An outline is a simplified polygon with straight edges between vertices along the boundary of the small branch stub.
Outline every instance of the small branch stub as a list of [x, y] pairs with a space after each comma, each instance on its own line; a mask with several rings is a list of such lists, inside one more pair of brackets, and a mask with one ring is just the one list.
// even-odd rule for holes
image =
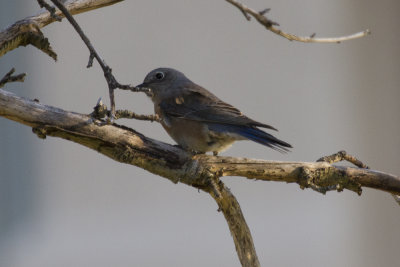
[[[135, 119], [140, 120], [151, 121], [151, 122], [155, 121], [159, 122], [160, 118], [155, 114], [147, 115], [137, 114], [131, 111], [127, 110], [116, 110], [114, 119], [116, 119], [116, 120], [125, 118], [126, 119]], [[107, 106], [103, 103], [101, 98], [100, 97], [96, 105], [93, 109], [94, 111], [89, 115], [92, 117], [101, 120], [109, 116], [110, 116], [110, 112], [111, 111], [107, 110]]]
[[351, 155], [347, 154], [347, 152], [343, 150], [329, 156], [324, 156], [317, 160], [317, 162], [323, 162], [334, 163], [342, 161], [347, 161], [351, 163], [360, 168], [370, 169], [369, 168], [369, 167], [355, 157]]
[[56, 11], [55, 7], [50, 6], [45, 0], [37, 0], [40, 7], [43, 8], [43, 7], [50, 12], [50, 14], [55, 20], [60, 21], [63, 19], [60, 16], [56, 15]]
[[0, 81], [0, 88], [5, 87], [3, 86], [7, 83], [14, 82], [24, 82], [24, 79], [26, 75], [26, 73], [24, 73], [16, 75], [11, 75], [15, 72], [15, 68], [12, 68]]

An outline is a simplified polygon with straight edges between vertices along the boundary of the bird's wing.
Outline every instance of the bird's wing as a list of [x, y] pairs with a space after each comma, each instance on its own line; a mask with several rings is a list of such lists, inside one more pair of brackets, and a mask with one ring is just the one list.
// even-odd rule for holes
[[190, 89], [182, 90], [180, 95], [166, 99], [164, 99], [160, 105], [161, 110], [167, 115], [184, 119], [213, 123], [243, 126], [256, 126], [276, 130], [272, 126], [255, 121], [242, 114], [239, 110], [231, 105], [224, 102], [208, 91], [199, 86], [194, 87], [192, 85]]

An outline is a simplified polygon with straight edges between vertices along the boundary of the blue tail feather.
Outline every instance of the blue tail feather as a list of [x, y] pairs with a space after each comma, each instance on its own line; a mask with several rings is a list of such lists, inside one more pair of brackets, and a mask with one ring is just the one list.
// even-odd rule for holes
[[223, 133], [233, 133], [242, 136], [242, 137], [258, 143], [266, 146], [278, 151], [283, 152], [287, 152], [290, 150], [288, 149], [293, 147], [289, 144], [260, 129], [253, 126], [234, 125], [208, 124], [210, 130]]
[[254, 127], [237, 127], [235, 131], [238, 134], [248, 139], [276, 150], [277, 150], [281, 152], [289, 152], [288, 148], [289, 148], [293, 147], [291, 145], [275, 137], [274, 136], [259, 129]]

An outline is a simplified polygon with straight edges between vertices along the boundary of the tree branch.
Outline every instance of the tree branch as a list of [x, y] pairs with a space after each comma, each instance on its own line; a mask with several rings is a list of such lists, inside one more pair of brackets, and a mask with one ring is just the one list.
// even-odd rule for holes
[[[67, 111], [18, 97], [13, 94], [0, 89], [0, 116], [28, 125], [41, 138], [48, 136], [58, 137], [81, 144], [117, 161], [137, 166], [168, 179], [175, 183], [180, 182], [200, 189], [208, 193], [214, 198], [225, 217], [234, 240], [237, 253], [242, 266], [260, 266], [250, 231], [247, 225], [239, 204], [234, 196], [219, 178], [226, 176], [240, 176], [256, 180], [293, 182], [298, 183], [302, 189], [309, 188], [321, 193], [331, 190], [341, 191], [347, 189], [361, 194], [361, 187], [369, 187], [400, 195], [400, 178], [393, 175], [372, 170], [337, 166], [330, 164], [339, 160], [347, 160], [361, 167], [365, 167], [361, 162], [345, 153], [341, 152], [331, 156], [322, 158], [322, 162], [283, 162], [227, 157], [219, 157], [204, 155], [194, 155], [177, 147], [148, 138], [129, 128], [115, 124], [105, 124], [95, 118], [97, 114], [106, 114], [107, 110], [100, 106], [91, 116]], [[72, 15], [113, 4], [124, 0], [79, 0], [68, 3], [65, 7], [57, 0], [51, 0], [61, 11], [51, 7], [43, 0], [37, 1], [49, 10], [17, 22], [0, 33], [0, 57], [7, 52], [21, 45], [33, 44], [56, 60], [56, 55], [49, 43], [39, 29], [61, 17], [66, 16], [90, 50], [89, 65], [95, 57], [103, 69], [110, 89], [111, 109], [114, 116], [113, 98], [111, 92], [116, 87], [133, 91], [139, 90], [128, 85], [120, 85], [111, 74], [111, 70], [95, 51], [89, 40], [72, 17]], [[226, 0], [240, 9], [248, 20], [253, 17], [268, 29], [290, 40], [306, 42], [338, 42], [366, 36], [369, 31], [350, 36], [335, 38], [300, 37], [282, 32], [274, 27], [279, 25], [264, 16], [268, 9], [257, 12], [233, 0]], [[147, 120], [159, 120], [155, 115], [141, 115], [128, 111], [116, 111], [116, 117], [133, 118]], [[1, 82], [20, 81], [23, 77], [13, 76], [9, 72]]]
[[[35, 16], [28, 17], [17, 22], [0, 32], [0, 57], [6, 53], [20, 46], [24, 46], [31, 44], [44, 52], [56, 60], [57, 56], [55, 52], [52, 49], [48, 41], [44, 36], [40, 29], [55, 21], [57, 17], [65, 17], [59, 10], [52, 14], [46, 10], [45, 10]], [[69, 12], [73, 15], [85, 12], [110, 5], [123, 1], [124, 0], [75, 0], [77, 1], [69, 2], [65, 5]]]
[[9, 92], [0, 89], [0, 116], [13, 120], [31, 127], [39, 129], [46, 135], [64, 138], [69, 137], [73, 141], [89, 147], [118, 161], [134, 165], [166, 178], [175, 183], [179, 182], [198, 187], [202, 187], [209, 183], [210, 177], [217, 178], [227, 176], [239, 176], [258, 180], [297, 183], [302, 187], [307, 188], [313, 185], [321, 187], [338, 186], [359, 193], [359, 187], [368, 187], [400, 195], [400, 178], [394, 175], [369, 169], [331, 165], [327, 162], [286, 162], [204, 155], [206, 154], [194, 155], [177, 147], [147, 137], [129, 128], [117, 124], [105, 125], [94, 123], [96, 119], [91, 116], [67, 111], [19, 97]]
[[[116, 110], [115, 114], [115, 118], [116, 120], [124, 118], [127, 119], [133, 119], [149, 121], [153, 122], [154, 121], [160, 122], [160, 117], [155, 114], [148, 115], [138, 114], [128, 110]], [[110, 115], [106, 105], [103, 103], [101, 98], [100, 98], [97, 103], [95, 107], [93, 109], [95, 110], [89, 115], [94, 118], [102, 120]]]
[[89, 50], [89, 61], [87, 67], [91, 67], [95, 57], [102, 69], [109, 88], [109, 92], [111, 109], [111, 119], [115, 114], [115, 110], [114, 89], [119, 88], [125, 90], [130, 90], [136, 92], [143, 92], [148, 89], [142, 88], [138, 88], [128, 85], [123, 85], [118, 82], [112, 73], [112, 70], [100, 56], [95, 49], [81, 28], [72, 16], [73, 15], [110, 5], [123, 1], [124, 0], [78, 0], [64, 4], [57, 0], [50, 0], [60, 9], [58, 10], [49, 5], [43, 0], [38, 0], [39, 5], [47, 10], [36, 16], [29, 17], [23, 20], [18, 21], [0, 33], [0, 57], [6, 53], [22, 45], [24, 46], [31, 44], [50, 56], [57, 61], [57, 55], [52, 48], [48, 40], [39, 29], [57, 20], [61, 20], [62, 17], [66, 17], [71, 24], [80, 36]]
[[227, 221], [236, 246], [239, 258], [243, 266], [259, 266], [251, 235], [239, 205], [234, 197], [218, 178], [225, 176], [240, 176], [252, 179], [268, 181], [276, 181], [299, 184], [301, 188], [310, 188], [323, 193], [329, 190], [339, 190], [348, 189], [361, 194], [361, 187], [369, 187], [400, 195], [400, 177], [378, 171], [367, 169], [337, 166], [324, 162], [285, 162], [227, 157], [219, 157], [204, 155], [193, 155], [179, 148], [147, 137], [129, 128], [115, 124], [97, 124], [91, 116], [67, 111], [19, 97], [9, 92], [0, 89], [0, 116], [33, 127], [33, 131], [41, 138], [48, 136], [58, 137], [75, 142], [92, 149], [114, 160], [139, 167], [168, 179], [175, 183], [180, 182], [198, 188], [207, 192], [216, 200]]
[[[235, 247], [240, 261], [243, 266], [255, 267], [260, 266], [256, 252], [253, 242], [251, 233], [249, 228], [246, 223], [239, 204], [235, 197], [225, 185], [221, 181], [217, 181], [219, 182], [214, 184], [216, 190], [207, 191], [215, 200], [219, 206], [219, 210], [222, 211], [227, 222], [231, 233], [234, 240]], [[218, 192], [217, 194], [214, 192]]]
[[279, 24], [267, 18], [264, 14], [268, 12], [270, 9], [265, 9], [259, 12], [256, 11], [235, 0], [225, 0], [228, 2], [238, 8], [244, 15], [247, 20], [250, 20], [250, 15], [255, 18], [258, 22], [274, 33], [279, 35], [291, 41], [296, 41], [308, 43], [339, 43], [345, 41], [359, 38], [364, 37], [370, 34], [372, 32], [368, 29], [351, 35], [338, 37], [328, 38], [315, 38], [315, 33], [308, 37], [303, 37], [288, 33], [278, 29], [274, 26], [279, 26]]
[[[115, 115], [115, 104], [114, 89], [119, 88], [124, 88], [133, 89], [135, 88], [128, 85], [122, 85], [117, 81], [115, 77], [112, 73], [112, 70], [107, 64], [100, 56], [91, 43], [89, 39], [84, 33], [82, 29], [65, 6], [58, 0], [51, 0], [58, 8], [67, 19], [81, 38], [87, 47], [90, 53], [89, 56], [89, 61], [87, 65], [88, 68], [92, 66], [93, 60], [94, 58], [98, 62], [103, 71], [106, 80], [108, 85], [109, 91], [111, 114], [112, 119]], [[49, 12], [54, 16], [55, 16], [54, 12]]]
[[251, 235], [239, 205], [234, 197], [218, 178], [218, 175], [208, 171], [206, 166], [199, 165], [193, 155], [177, 147], [148, 138], [133, 130], [116, 124], [104, 124], [90, 116], [62, 110], [54, 107], [48, 106], [26, 99], [18, 97], [11, 93], [0, 89], [0, 116], [13, 120], [31, 127], [34, 133], [41, 138], [48, 136], [58, 137], [78, 143], [97, 151], [117, 161], [137, 166], [168, 179], [174, 183], [181, 182], [200, 189], [211, 194], [216, 200], [228, 223], [242, 266], [259, 266]]
[[50, 12], [50, 14], [55, 20], [60, 21], [63, 19], [61, 17], [56, 15], [55, 12], [56, 12], [56, 8], [52, 6], [51, 6], [44, 0], [37, 0], [40, 7], [43, 8], [44, 8]]
[[14, 82], [23, 82], [26, 75], [26, 73], [19, 74], [17, 75], [11, 75], [15, 72], [15, 68], [12, 68], [0, 81], [0, 88], [5, 87], [3, 86], [7, 83]]

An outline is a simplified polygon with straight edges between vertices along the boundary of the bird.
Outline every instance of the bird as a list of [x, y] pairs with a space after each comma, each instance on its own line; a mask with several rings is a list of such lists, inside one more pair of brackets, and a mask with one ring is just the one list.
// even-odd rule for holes
[[288, 152], [291, 145], [260, 129], [261, 128], [278, 131], [277, 129], [269, 125], [255, 121], [246, 116], [239, 110], [233, 106], [223, 101], [209, 91], [193, 82], [189, 79], [181, 72], [172, 68], [157, 68], [147, 74], [142, 84], [135, 86], [138, 88], [146, 88], [145, 93], [153, 101], [155, 114], [159, 117], [161, 125], [175, 142], [182, 148], [190, 152], [202, 154], [208, 152], [213, 152], [214, 156], [230, 147], [235, 141], [244, 140], [250, 140], [281, 152]]

